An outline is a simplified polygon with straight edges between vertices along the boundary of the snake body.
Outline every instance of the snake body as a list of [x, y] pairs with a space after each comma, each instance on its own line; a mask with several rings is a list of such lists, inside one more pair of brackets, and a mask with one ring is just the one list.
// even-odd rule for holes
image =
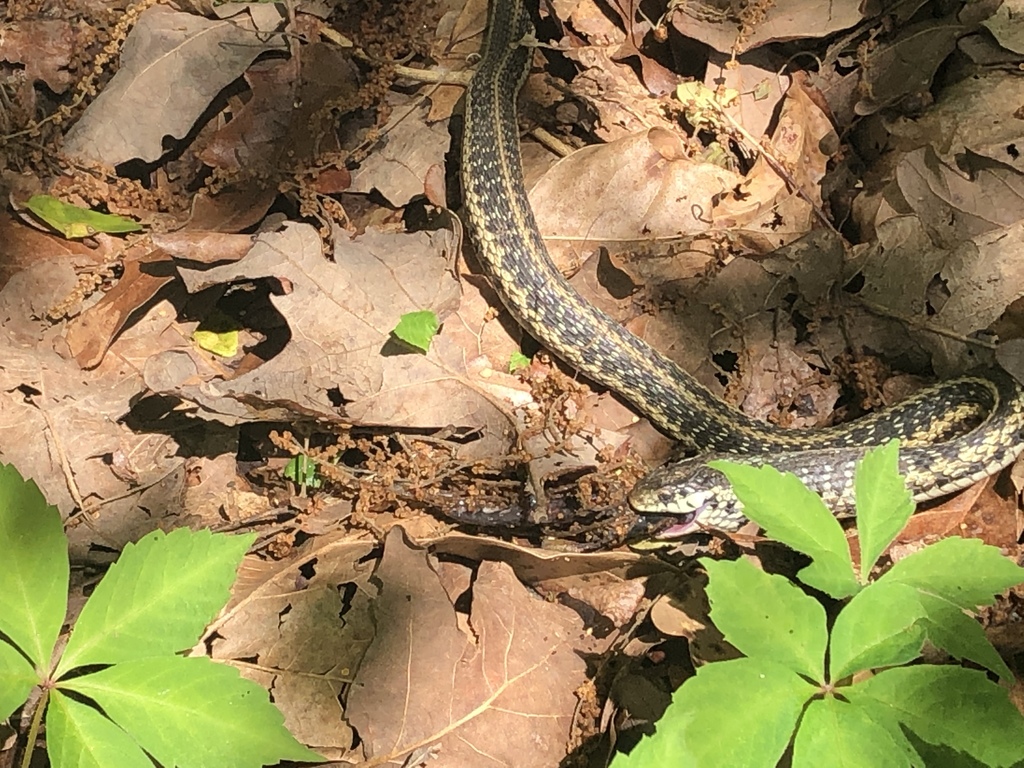
[[[1008, 465], [1024, 448], [1024, 392], [1009, 375], [957, 378], [928, 388], [889, 409], [843, 425], [819, 429], [787, 430], [757, 421], [726, 404], [684, 370], [585, 300], [567, 281], [552, 260], [539, 233], [523, 181], [517, 118], [517, 98], [533, 59], [533, 26], [524, 0], [491, 0], [481, 60], [466, 92], [461, 167], [464, 207], [478, 258], [505, 307], [525, 330], [577, 371], [626, 398], [669, 436], [706, 451], [743, 455], [746, 462], [766, 463], [797, 474], [816, 490], [844, 505], [851, 499], [847, 471], [866, 449], [898, 437], [906, 445], [901, 451], [902, 467], [917, 500], [932, 498], [963, 487]], [[643, 514], [676, 516], [722, 528], [736, 528], [743, 518], [720, 478], [705, 475], [701, 460], [672, 464], [645, 478], [631, 496], [631, 504]], [[982, 415], [982, 424], [968, 431], [959, 426], [965, 417]]]

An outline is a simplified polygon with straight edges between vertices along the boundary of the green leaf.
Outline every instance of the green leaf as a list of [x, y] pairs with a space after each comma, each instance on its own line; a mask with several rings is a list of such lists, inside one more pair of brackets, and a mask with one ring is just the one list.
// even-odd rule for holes
[[855, 594], [861, 588], [854, 572], [848, 543], [840, 525], [818, 496], [809, 490], [792, 474], [779, 472], [768, 466], [757, 467], [725, 461], [712, 461], [708, 465], [726, 474], [747, 516], [763, 528], [768, 536], [808, 555], [814, 561], [797, 575], [803, 582], [839, 599]]
[[25, 702], [32, 688], [40, 682], [40, 677], [29, 662], [13, 647], [0, 640], [0, 722], [4, 721], [18, 707]]
[[321, 757], [298, 743], [283, 725], [283, 717], [270, 701], [267, 691], [256, 684], [241, 677], [236, 669], [207, 659], [169, 656], [127, 661], [97, 672], [60, 683], [61, 688], [70, 689], [92, 698], [110, 718], [162, 764], [184, 768], [225, 768], [259, 766], [284, 760], [321, 761]]
[[53, 650], [66, 614], [69, 579], [69, 565], [67, 544], [60, 515], [55, 507], [49, 505], [34, 482], [24, 480], [13, 466], [0, 463], [0, 608], [0, 628], [40, 671], [48, 671]]
[[426, 310], [407, 313], [402, 316], [392, 333], [398, 339], [410, 346], [425, 353], [429, 350], [430, 343], [437, 334], [440, 327], [440, 322], [437, 316], [433, 311]]
[[869, 450], [857, 465], [855, 477], [855, 490], [857, 514], [857, 527], [861, 548], [860, 578], [862, 583], [867, 583], [872, 568], [882, 553], [906, 524], [915, 508], [912, 496], [903, 478], [899, 473], [899, 441], [891, 440], [886, 445]]
[[134, 220], [114, 214], [105, 214], [68, 204], [50, 195], [35, 195], [28, 200], [25, 205], [31, 212], [48, 225], [69, 239], [78, 239], [88, 237], [99, 232], [114, 233], [128, 233], [142, 230], [142, 226]]
[[235, 330], [217, 332], [197, 329], [192, 333], [192, 338], [198, 347], [217, 356], [228, 358], [234, 357], [238, 351], [239, 332]]
[[322, 484], [317, 473], [317, 461], [306, 455], [301, 454], [291, 458], [285, 466], [283, 473], [284, 477], [302, 486], [313, 488], [319, 488]]
[[227, 358], [234, 357], [238, 351], [239, 331], [241, 327], [238, 320], [219, 310], [215, 309], [206, 314], [192, 335], [192, 339], [198, 347], [213, 354]]
[[117, 561], [97, 586], [81, 613], [58, 667], [58, 678], [72, 668], [89, 664], [107, 664], [182, 651], [192, 646], [201, 632], [227, 601], [237, 567], [255, 535], [233, 536], [177, 528], [167, 535], [157, 529], [135, 544], [128, 544]]
[[[891, 712], [885, 707], [872, 700], [862, 696], [854, 705], [868, 716], [871, 721], [886, 731], [892, 743], [898, 746], [914, 766], [926, 766], [931, 764], [920, 760], [920, 745], [928, 746], [909, 731], [905, 731], [899, 720], [893, 717]], [[844, 694], [849, 689], [845, 687], [839, 693]]]
[[530, 366], [530, 359], [520, 351], [515, 351], [510, 357], [508, 368], [510, 374]]
[[642, 740], [628, 757], [613, 761], [612, 768], [653, 768], [657, 766], [686, 766], [690, 768], [774, 768], [790, 741], [804, 705], [819, 690], [792, 671], [780, 665], [760, 660], [742, 658], [707, 665], [698, 669], [696, 676], [686, 681], [675, 694], [672, 703], [658, 723], [656, 733]]
[[797, 768], [877, 768], [882, 765], [888, 768], [908, 768], [913, 765], [913, 750], [904, 737], [901, 742], [895, 741], [891, 732], [874, 721], [863, 708], [837, 700], [832, 696], [809, 703], [794, 741], [792, 767]]
[[1024, 570], [1002, 555], [997, 548], [983, 544], [980, 540], [949, 537], [925, 548], [897, 562], [883, 578], [907, 584], [927, 593], [938, 595], [963, 608], [973, 610], [979, 606], [992, 604], [995, 596], [1010, 587], [1024, 582]]
[[960, 607], [940, 597], [919, 592], [919, 599], [926, 612], [923, 624], [928, 639], [934, 646], [947, 652], [955, 658], [969, 660], [997, 674], [1005, 681], [1013, 682], [1012, 672], [989, 641], [982, 627], [974, 617], [964, 613]]
[[920, 655], [925, 635], [922, 619], [927, 614], [920, 601], [918, 590], [900, 583], [877, 582], [869, 585], [851, 599], [838, 615], [832, 628], [830, 651], [830, 683], [859, 671], [908, 663]]
[[704, 558], [700, 561], [710, 576], [707, 591], [711, 606], [711, 619], [728, 641], [748, 657], [773, 661], [817, 681], [824, 681], [824, 661], [828, 637], [825, 611], [819, 602], [806, 594], [784, 577], [764, 573], [746, 560], [720, 561]]
[[47, 732], [47, 749], [52, 768], [153, 768], [153, 763], [134, 740], [120, 728], [93, 708], [69, 698], [56, 689], [50, 693], [50, 703], [46, 714]]
[[855, 704], [866, 699], [884, 709], [926, 742], [945, 745], [962, 752], [994, 768], [1012, 765], [1024, 758], [1024, 719], [1009, 700], [1007, 691], [988, 680], [983, 672], [951, 666], [920, 665], [886, 670], [867, 680], [843, 689], [843, 693], [850, 702]]
[[[908, 732], [908, 737], [921, 761], [919, 764], [928, 767], [937, 766], [941, 768], [989, 768], [985, 764], [963, 753], [942, 745], [936, 745], [930, 744], [916, 737], [912, 732]], [[1018, 763], [1015, 768], [1021, 768], [1022, 764]]]

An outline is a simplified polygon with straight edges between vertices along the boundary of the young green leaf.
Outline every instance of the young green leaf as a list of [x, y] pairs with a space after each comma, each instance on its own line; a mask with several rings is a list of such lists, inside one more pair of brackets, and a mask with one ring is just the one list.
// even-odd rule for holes
[[899, 744], [890, 731], [873, 720], [863, 708], [837, 700], [834, 696], [810, 702], [805, 712], [794, 740], [792, 768], [877, 768], [882, 765], [888, 768], [907, 768], [918, 763], [913, 762], [913, 750], [904, 737]]
[[975, 618], [964, 613], [960, 607], [938, 596], [918, 591], [919, 600], [926, 613], [922, 623], [928, 639], [935, 647], [945, 651], [957, 659], [966, 659], [992, 671], [1005, 681], [1012, 682], [1013, 678], [1011, 671], [988, 639], [982, 627]]
[[57, 677], [76, 667], [91, 664], [107, 664], [182, 651], [192, 646], [203, 629], [227, 601], [238, 566], [255, 535], [231, 536], [175, 528], [169, 535], [157, 529], [135, 544], [128, 544], [94, 591], [81, 613], [58, 667]]
[[392, 333], [395, 337], [410, 346], [425, 353], [429, 350], [430, 343], [437, 334], [440, 327], [440, 322], [437, 316], [433, 311], [426, 310], [407, 313], [401, 316], [398, 323]]
[[709, 664], [698, 669], [696, 676], [686, 681], [674, 696], [673, 701], [658, 724], [654, 736], [643, 739], [626, 759], [613, 761], [612, 768], [652, 768], [656, 766], [687, 766], [691, 768], [774, 768], [790, 741], [804, 705], [819, 690], [791, 670], [770, 661], [743, 658]]
[[779, 472], [768, 466], [757, 467], [726, 461], [712, 461], [709, 465], [725, 474], [743, 505], [745, 514], [764, 529], [767, 535], [812, 558], [812, 563], [797, 575], [805, 583], [839, 599], [855, 594], [860, 587], [854, 572], [848, 543], [840, 525], [818, 496], [809, 490], [792, 474]]
[[520, 351], [516, 351], [511, 354], [508, 367], [509, 373], [514, 373], [530, 366], [530, 359]]
[[1024, 758], [1024, 719], [1010, 701], [1007, 692], [987, 679], [985, 673], [953, 666], [918, 665], [885, 670], [866, 680], [843, 689], [844, 694], [851, 703], [857, 704], [865, 699], [886, 710], [925, 742], [944, 745], [965, 753], [993, 768], [1012, 765]]
[[61, 688], [72, 690], [92, 698], [112, 720], [163, 765], [187, 768], [260, 766], [282, 760], [321, 761], [320, 756], [298, 743], [284, 727], [282, 715], [270, 701], [266, 690], [240, 676], [236, 669], [207, 659], [166, 656], [127, 661], [94, 673], [60, 682]]
[[61, 233], [68, 239], [78, 239], [88, 237], [99, 232], [114, 233], [126, 233], [139, 231], [143, 228], [138, 222], [118, 215], [101, 213], [71, 205], [49, 195], [34, 195], [24, 204], [32, 213], [56, 231]]
[[876, 582], [866, 587], [851, 599], [838, 615], [832, 629], [830, 645], [830, 682], [834, 683], [841, 679], [859, 671], [908, 663], [920, 655], [925, 634], [922, 620], [926, 613], [920, 602], [917, 590], [904, 584]]
[[24, 703], [33, 687], [40, 682], [40, 675], [33, 669], [31, 664], [13, 647], [0, 640], [0, 722], [4, 721], [17, 707]]
[[702, 558], [700, 562], [706, 568], [709, 578], [707, 592], [711, 605], [711, 619], [728, 641], [748, 657], [773, 661], [813, 680], [823, 682], [825, 653], [828, 640], [825, 611], [819, 602], [806, 594], [784, 577], [765, 573], [746, 560], [722, 561]]
[[857, 528], [860, 540], [861, 552], [860, 574], [861, 582], [866, 584], [872, 568], [882, 553], [904, 526], [915, 509], [914, 501], [898, 468], [899, 446], [898, 440], [891, 440], [885, 445], [868, 451], [856, 467], [855, 488], [857, 515]]
[[47, 751], [53, 768], [153, 768], [153, 763], [135, 741], [120, 728], [92, 707], [69, 698], [57, 690], [52, 690], [46, 715], [47, 731]]
[[30, 480], [25, 481], [13, 466], [0, 463], [0, 608], [0, 629], [30, 660], [37, 670], [46, 671], [66, 613], [69, 570], [67, 544], [60, 515], [54, 506], [48, 505], [36, 484]]
[[302, 486], [313, 488], [319, 488], [322, 484], [318, 474], [317, 461], [306, 455], [303, 454], [290, 458], [283, 471], [284, 477]]
[[1010, 587], [1024, 582], [1024, 570], [1002, 555], [997, 548], [983, 544], [980, 540], [949, 537], [916, 552], [899, 561], [883, 576], [884, 580], [904, 583], [928, 593], [938, 595], [962, 608], [972, 610], [979, 606], [993, 604], [995, 596]]
[[198, 329], [192, 333], [192, 339], [199, 348], [221, 357], [230, 358], [235, 356], [238, 352], [239, 330], [230, 330], [217, 332]]

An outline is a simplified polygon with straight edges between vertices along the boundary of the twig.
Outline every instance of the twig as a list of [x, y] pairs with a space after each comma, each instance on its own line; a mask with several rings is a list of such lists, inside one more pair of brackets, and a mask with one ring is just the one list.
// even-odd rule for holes
[[898, 320], [917, 329], [955, 340], [965, 344], [993, 351], [998, 348], [998, 343], [990, 342], [968, 336], [943, 327], [931, 325], [924, 321], [902, 314], [864, 298], [857, 296], [852, 297], [870, 311], [881, 316]]

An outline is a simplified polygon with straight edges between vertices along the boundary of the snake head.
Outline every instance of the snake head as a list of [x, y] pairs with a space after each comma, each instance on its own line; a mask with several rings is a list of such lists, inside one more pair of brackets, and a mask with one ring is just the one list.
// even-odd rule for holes
[[660, 539], [677, 538], [697, 531], [710, 529], [735, 531], [746, 522], [741, 503], [736, 499], [726, 478], [722, 473], [708, 466], [706, 462], [719, 456], [703, 456], [698, 458], [669, 462], [641, 479], [630, 493], [629, 502], [634, 510], [649, 520], [651, 527], [657, 529], [655, 536]]

